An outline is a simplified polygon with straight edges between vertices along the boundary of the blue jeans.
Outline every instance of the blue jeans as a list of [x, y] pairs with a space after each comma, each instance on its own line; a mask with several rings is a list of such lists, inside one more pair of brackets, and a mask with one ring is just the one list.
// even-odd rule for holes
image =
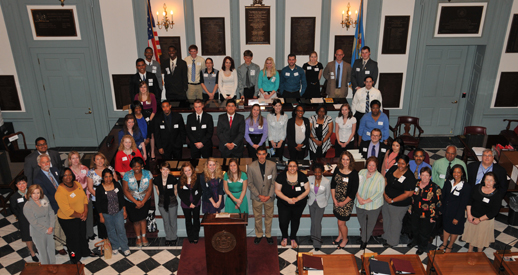
[[103, 214], [107, 231], [108, 237], [113, 249], [116, 250], [119, 248], [123, 251], [129, 250], [128, 242], [124, 225], [124, 221], [123, 208], [117, 214], [111, 215], [104, 213]]

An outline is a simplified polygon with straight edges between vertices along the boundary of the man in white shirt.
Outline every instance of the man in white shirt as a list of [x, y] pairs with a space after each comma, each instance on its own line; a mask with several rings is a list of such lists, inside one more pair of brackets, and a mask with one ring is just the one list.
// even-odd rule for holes
[[[355, 94], [353, 100], [351, 109], [357, 121], [357, 131], [360, 124], [361, 119], [365, 114], [370, 112], [370, 104], [373, 100], [377, 100], [382, 104], [382, 97], [381, 92], [377, 89], [373, 87], [374, 81], [372, 76], [366, 76], [364, 81], [365, 87], [358, 89]], [[383, 112], [382, 106], [380, 106], [380, 111]]]

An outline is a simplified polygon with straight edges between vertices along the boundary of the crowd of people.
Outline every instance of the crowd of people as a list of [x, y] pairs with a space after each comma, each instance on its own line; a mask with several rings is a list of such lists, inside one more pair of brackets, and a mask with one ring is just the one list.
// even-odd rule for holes
[[[288, 66], [278, 73], [272, 58], [267, 58], [263, 69], [252, 62], [253, 54], [248, 50], [244, 52], [244, 63], [236, 69], [232, 57], [225, 57], [221, 71], [215, 70], [212, 58], [204, 59], [197, 55], [198, 49], [194, 44], [188, 48], [190, 55], [183, 60], [179, 59], [173, 46], [168, 49], [169, 59], [159, 64], [152, 59], [153, 51], [146, 48], [145, 59], [137, 59], [137, 73], [131, 81], [132, 113], [125, 116], [113, 167], [101, 152], [94, 154], [89, 168], [81, 164], [80, 153], [73, 151], [68, 155], [68, 167], [64, 168], [57, 152], [49, 150], [45, 138], [36, 139], [36, 150], [25, 159], [24, 174], [15, 178], [18, 192], [11, 198], [11, 209], [18, 219], [21, 234], [33, 260], [46, 264], [55, 263], [55, 252], [69, 256], [72, 263], [80, 262], [82, 258], [97, 255], [89, 249], [88, 241], [95, 239], [94, 226], [100, 239], [110, 239], [114, 253], [130, 254], [124, 220], [132, 221], [137, 247], [148, 246], [146, 218], [151, 205], [153, 189], [164, 226], [167, 245], [177, 246], [178, 208], [183, 210], [188, 242], [195, 244], [199, 241], [200, 213], [249, 213], [248, 195], [255, 221], [255, 243], [259, 244], [264, 236], [268, 244], [273, 244], [272, 227], [274, 204], [276, 198], [282, 246], [298, 247], [298, 231], [302, 214], [308, 204], [311, 221], [310, 235], [315, 250], [320, 250], [322, 243], [322, 220], [328, 202], [332, 201], [339, 233], [332, 243], [342, 250], [348, 243], [348, 223], [355, 207], [361, 230], [361, 248], [365, 248], [381, 212], [384, 233], [381, 239], [386, 247], [398, 246], [405, 215], [409, 215], [413, 238], [408, 247], [417, 246], [417, 254], [425, 253], [434, 230], [442, 229], [443, 243], [439, 249], [451, 252], [453, 244], [459, 235], [470, 244], [469, 251], [476, 247], [480, 250], [494, 241], [494, 220], [507, 187], [506, 171], [495, 162], [491, 150], [484, 151], [482, 161], [466, 164], [458, 158], [456, 146], [447, 146], [445, 156], [429, 166], [424, 149], [417, 148], [406, 155], [404, 141], [398, 138], [388, 143], [389, 120], [382, 110], [381, 93], [373, 87], [377, 78], [377, 63], [371, 60], [369, 47], [362, 48], [362, 58], [352, 66], [343, 60], [343, 51], [337, 49], [334, 60], [325, 67], [317, 61], [317, 53], [312, 53], [304, 67], [297, 67], [295, 55], [288, 55]], [[346, 97], [348, 83], [352, 81], [354, 94], [352, 105], [344, 103], [334, 121], [323, 106], [316, 108], [316, 115], [306, 118], [303, 106], [297, 105], [290, 117], [284, 113], [280, 97], [320, 97], [320, 79], [323, 75], [328, 80], [327, 93], [335, 97]], [[146, 167], [159, 153], [163, 159], [182, 159], [182, 149], [187, 137], [192, 158], [206, 158], [202, 172], [198, 174], [190, 162], [182, 163], [179, 179], [171, 175], [171, 168], [167, 161], [160, 164], [160, 173], [154, 176]], [[222, 171], [222, 164], [212, 157], [214, 128], [212, 115], [203, 111], [203, 100], [226, 98], [226, 112], [218, 117], [216, 130], [221, 156], [228, 159], [228, 171]], [[339, 159], [330, 179], [324, 177], [325, 167], [315, 161], [311, 167], [311, 177], [299, 170], [299, 162], [308, 155], [313, 160], [325, 156], [331, 147], [335, 148], [335, 156]], [[264, 117], [259, 105], [254, 105], [247, 118], [236, 112], [236, 98], [258, 98], [272, 99], [273, 110]], [[188, 115], [186, 122], [171, 106], [171, 99], [194, 99], [194, 112]], [[276, 163], [266, 157], [283, 158], [285, 145], [289, 148], [286, 170], [278, 173]], [[354, 157], [349, 150], [357, 148], [365, 160], [365, 169], [356, 170]], [[243, 172], [238, 164], [245, 146], [253, 161]], [[330, 142], [333, 132], [337, 141]]]

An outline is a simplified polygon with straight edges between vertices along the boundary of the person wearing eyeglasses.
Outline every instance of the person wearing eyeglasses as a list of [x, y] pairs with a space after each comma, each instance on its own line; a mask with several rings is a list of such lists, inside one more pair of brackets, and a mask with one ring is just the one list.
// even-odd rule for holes
[[27, 156], [24, 161], [24, 174], [28, 180], [28, 188], [33, 182], [33, 180], [40, 168], [38, 165], [37, 157], [43, 154], [47, 154], [50, 158], [50, 167], [54, 167], [59, 171], [61, 171], [63, 167], [60, 156], [58, 152], [53, 150], [49, 150], [46, 139], [42, 137], [38, 137], [35, 142], [36, 146], [36, 150]]

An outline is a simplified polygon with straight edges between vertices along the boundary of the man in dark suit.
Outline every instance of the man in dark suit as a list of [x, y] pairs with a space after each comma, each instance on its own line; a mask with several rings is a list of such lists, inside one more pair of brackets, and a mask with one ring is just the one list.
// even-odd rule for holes
[[46, 139], [42, 137], [38, 137], [35, 142], [36, 146], [36, 150], [27, 156], [26, 156], [24, 164], [24, 173], [28, 180], [28, 187], [32, 184], [35, 176], [40, 169], [38, 165], [37, 157], [42, 154], [46, 154], [50, 156], [51, 163], [51, 167], [56, 168], [60, 173], [63, 167], [60, 155], [57, 151], [52, 150], [48, 150], [48, 147]]
[[181, 100], [186, 100], [187, 98], [186, 93], [188, 88], [187, 69], [187, 65], [185, 61], [177, 57], [177, 48], [171, 45], [168, 49], [169, 58], [162, 60], [161, 65], [162, 72], [164, 80], [165, 96], [168, 101], [174, 100], [176, 101]]
[[194, 101], [194, 108], [195, 112], [187, 116], [186, 130], [187, 136], [189, 140], [190, 144], [191, 152], [191, 158], [208, 158], [212, 156], [212, 151], [213, 119], [211, 115], [203, 111], [203, 105], [202, 100], [198, 99]]
[[[58, 221], [57, 212], [59, 207], [55, 199], [55, 194], [59, 184], [60, 180], [60, 171], [55, 167], [51, 167], [51, 162], [48, 154], [42, 154], [37, 157], [37, 162], [40, 169], [35, 173], [34, 180], [34, 184], [40, 185], [43, 190], [45, 197], [49, 202], [56, 216], [56, 220], [53, 232], [55, 236], [64, 241], [66, 241], [66, 237]], [[55, 240], [55, 248], [61, 256], [67, 254], [63, 247], [63, 244], [57, 240]]]
[[480, 184], [483, 177], [485, 173], [492, 172], [495, 174], [497, 182], [499, 186], [499, 193], [501, 198], [503, 198], [508, 189], [509, 185], [509, 181], [507, 179], [507, 172], [503, 167], [496, 163], [494, 163], [494, 157], [491, 149], [487, 149], [483, 151], [482, 162], [473, 162], [467, 165], [468, 183], [473, 187], [476, 185]]
[[159, 87], [158, 81], [155, 74], [146, 71], [146, 64], [143, 58], [138, 58], [136, 61], [137, 74], [131, 76], [130, 81], [130, 88], [131, 102], [133, 102], [135, 95], [139, 93], [139, 84], [145, 81], [148, 86], [149, 92], [155, 95], [156, 102], [161, 102], [161, 91]]
[[163, 112], [154, 119], [155, 123], [155, 135], [154, 133], [157, 148], [164, 159], [182, 159], [182, 148], [186, 138], [185, 127], [183, 117], [177, 113], [171, 112], [171, 105], [169, 101], [164, 101], [161, 105]]
[[371, 131], [371, 140], [365, 140], [361, 142], [359, 146], [359, 150], [365, 160], [369, 157], [374, 156], [378, 158], [378, 171], [381, 172], [381, 168], [384, 157], [389, 147], [382, 142], [380, 142], [382, 135], [381, 129], [376, 128]]
[[377, 81], [378, 75], [378, 65], [376, 61], [370, 59], [370, 49], [368, 46], [364, 46], [361, 51], [361, 59], [356, 59], [353, 65], [352, 69], [351, 80], [353, 95], [353, 97], [357, 90], [365, 86], [364, 81], [366, 76], [371, 76], [374, 82], [373, 85], [375, 85]]
[[227, 158], [232, 157], [241, 158], [243, 150], [243, 142], [245, 131], [245, 120], [243, 115], [236, 113], [236, 102], [232, 99], [228, 99], [226, 105], [226, 113], [220, 115], [218, 119], [217, 130], [217, 134], [219, 141], [219, 147], [223, 158]]

